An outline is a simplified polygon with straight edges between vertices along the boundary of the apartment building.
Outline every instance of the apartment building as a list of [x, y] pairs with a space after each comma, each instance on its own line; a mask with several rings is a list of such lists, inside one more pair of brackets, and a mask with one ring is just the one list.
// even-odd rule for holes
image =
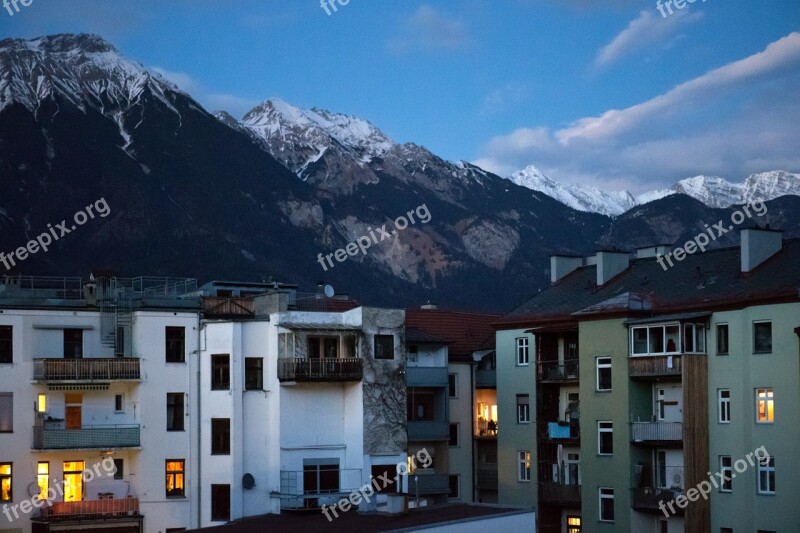
[[191, 488], [194, 476], [192, 466], [198, 461], [197, 432], [187, 407], [195, 394], [199, 310], [196, 298], [183, 296], [197, 289], [195, 280], [151, 278], [119, 279], [42, 278], [9, 276], [0, 278], [0, 509], [0, 532], [97, 531], [118, 532], [171, 531], [196, 525], [196, 501]]
[[[333, 519], [342, 511], [330, 508], [353, 492], [378, 480], [380, 494], [358, 503], [359, 510], [385, 509], [387, 494], [409, 490], [408, 476], [402, 475], [397, 486], [398, 464], [413, 472], [419, 465], [409, 459], [406, 428], [405, 337], [404, 310], [362, 307], [349, 300], [326, 296], [322, 291], [306, 295], [287, 285], [246, 289], [264, 294], [243, 297], [244, 287], [227, 286], [221, 296], [203, 298], [204, 315], [200, 335], [200, 465], [200, 524], [210, 526], [251, 516], [323, 509]], [[215, 281], [217, 289], [225, 285]]]
[[[523, 428], [499, 435], [500, 502], [536, 505], [541, 531], [769, 532], [795, 530], [800, 513], [794, 502], [800, 482], [792, 473], [800, 470], [800, 464], [791, 454], [791, 443], [800, 438], [800, 429], [790, 421], [800, 407], [800, 240], [783, 240], [780, 231], [742, 229], [741, 246], [690, 256], [667, 272], [658, 265], [656, 256], [667, 251], [663, 245], [640, 249], [634, 255], [604, 250], [589, 258], [556, 256], [551, 259], [551, 286], [500, 320], [497, 349], [501, 415], [515, 407], [524, 414], [518, 395], [526, 392], [536, 399], [536, 463], [531, 482], [526, 481], [527, 468], [520, 452], [534, 447]], [[536, 377], [530, 376], [530, 357], [536, 357]], [[535, 346], [535, 355], [525, 353], [528, 346]], [[513, 463], [520, 469], [510, 474]]]

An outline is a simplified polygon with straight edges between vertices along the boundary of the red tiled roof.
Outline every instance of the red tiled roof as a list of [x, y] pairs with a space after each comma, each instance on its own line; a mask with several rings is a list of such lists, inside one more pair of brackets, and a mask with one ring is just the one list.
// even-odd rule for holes
[[499, 315], [461, 312], [435, 309], [408, 309], [406, 313], [406, 327], [415, 329], [449, 342], [449, 355], [451, 359], [460, 360], [471, 360], [472, 352], [483, 349], [494, 349], [494, 341], [495, 331], [491, 324], [498, 319]]

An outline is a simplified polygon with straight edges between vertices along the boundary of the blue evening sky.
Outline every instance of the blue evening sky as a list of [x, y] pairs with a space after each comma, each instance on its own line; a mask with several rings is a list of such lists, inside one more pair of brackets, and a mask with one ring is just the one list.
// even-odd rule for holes
[[238, 117], [264, 98], [279, 97], [302, 108], [315, 106], [366, 118], [396, 140], [420, 143], [446, 159], [472, 161], [503, 175], [533, 163], [554, 179], [637, 191], [663, 186], [695, 174], [716, 174], [738, 182], [752, 172], [777, 169], [800, 171], [798, 86], [800, 69], [800, 4], [797, 0], [697, 0], [663, 18], [653, 0], [352, 0], [328, 16], [317, 0], [139, 1], [107, 0], [35, 0], [13, 16], [0, 9], [0, 37], [28, 37], [61, 32], [93, 32], [109, 40], [127, 57], [159, 70], [211, 110], [224, 109]]

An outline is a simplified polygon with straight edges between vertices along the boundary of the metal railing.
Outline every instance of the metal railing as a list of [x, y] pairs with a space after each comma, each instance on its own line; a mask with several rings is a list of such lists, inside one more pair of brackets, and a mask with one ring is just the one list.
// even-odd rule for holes
[[566, 504], [580, 504], [581, 500], [581, 485], [575, 484], [562, 484], [554, 482], [541, 482], [539, 485], [539, 499], [545, 503]]
[[[665, 502], [668, 502], [678, 497], [682, 492], [669, 489], [662, 489], [650, 487], [632, 488], [632, 494], [631, 505], [634, 510], [647, 512], [660, 513], [662, 512], [659, 506], [659, 502], [663, 506]], [[684, 510], [678, 506], [674, 506], [678, 515], [684, 515]]]
[[44, 426], [33, 426], [34, 436], [33, 449], [38, 450], [92, 449], [131, 448], [140, 448], [140, 425], [123, 425], [91, 426], [78, 429], [67, 429], [59, 427], [50, 427]]
[[422, 367], [406, 366], [406, 383], [408, 386], [425, 387], [447, 387], [449, 382], [448, 367]]
[[38, 381], [100, 381], [123, 380], [140, 380], [140, 358], [97, 358], [75, 359], [51, 359], [33, 359], [34, 371], [33, 380]]
[[683, 440], [683, 426], [681, 422], [631, 422], [631, 441], [635, 443], [658, 442], [679, 442]]
[[479, 467], [477, 470], [477, 478], [476, 487], [481, 490], [498, 490], [498, 472], [497, 468], [491, 468]]
[[13, 276], [3, 275], [0, 279], [0, 298], [35, 299], [47, 298], [79, 300], [84, 298], [82, 278], [76, 277], [19, 276]]
[[363, 377], [363, 361], [359, 358], [333, 358], [317, 359], [295, 358], [278, 358], [278, 376], [280, 381], [311, 382], [327, 382], [360, 381]]
[[629, 357], [629, 377], [634, 378], [642, 377], [681, 376], [682, 372], [682, 357], [678, 355], [670, 356], [651, 356]]
[[496, 370], [482, 370], [480, 369], [475, 371], [475, 384], [476, 388], [496, 388]]
[[41, 506], [41, 518], [48, 520], [71, 518], [106, 518], [116, 516], [139, 516], [139, 498], [123, 498], [117, 499], [91, 500], [75, 502], [53, 502], [47, 505]]
[[540, 381], [549, 381], [558, 382], [577, 381], [579, 378], [579, 361], [575, 359], [561, 361], [557, 360], [543, 361], [538, 361], [538, 376]]
[[449, 484], [449, 476], [445, 474], [408, 474], [408, 494], [412, 497], [417, 494], [421, 495], [446, 494], [450, 493]]
[[408, 421], [407, 424], [408, 439], [416, 441], [425, 440], [449, 440], [450, 436], [450, 428], [448, 422], [438, 421]]

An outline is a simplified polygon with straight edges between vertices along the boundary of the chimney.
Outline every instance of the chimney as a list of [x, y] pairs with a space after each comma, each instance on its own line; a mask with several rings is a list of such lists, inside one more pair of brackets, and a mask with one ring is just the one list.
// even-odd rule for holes
[[665, 255], [670, 252], [671, 245], [663, 244], [655, 245], [641, 247], [636, 249], [636, 259], [657, 257], [659, 255]]
[[596, 256], [597, 286], [600, 287], [619, 274], [628, 268], [630, 259], [629, 253], [621, 252], [597, 251]]
[[254, 315], [258, 317], [287, 311], [289, 306], [290, 295], [290, 291], [284, 290], [276, 290], [263, 294], [257, 295], [254, 299]]
[[582, 266], [583, 266], [583, 257], [560, 255], [550, 256], [551, 283], [555, 283], [562, 279], [569, 274]]
[[438, 309], [438, 305], [428, 300], [425, 304], [421, 305], [421, 309], [424, 310], [436, 310]]
[[741, 245], [741, 272], [745, 273], [752, 271], [768, 259], [777, 253], [782, 249], [783, 232], [778, 230], [762, 229], [757, 229], [743, 229], [740, 231]]

